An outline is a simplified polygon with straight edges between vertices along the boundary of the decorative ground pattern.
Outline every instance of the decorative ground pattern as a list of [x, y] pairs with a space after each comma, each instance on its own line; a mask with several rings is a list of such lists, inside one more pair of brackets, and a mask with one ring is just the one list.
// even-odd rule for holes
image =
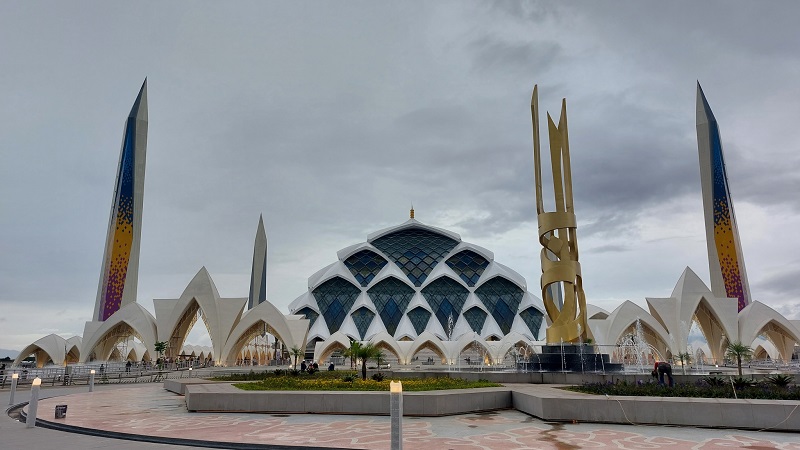
[[[183, 397], [166, 391], [161, 386], [147, 386], [77, 394], [51, 398], [39, 402], [40, 419], [81, 427], [122, 433], [223, 442], [302, 446], [312, 446], [378, 450], [390, 448], [389, 417], [308, 414], [304, 415], [190, 413], [186, 411]], [[403, 424], [404, 450], [570, 449], [732, 449], [736, 448], [800, 450], [800, 436], [794, 434], [731, 430], [700, 429], [683, 427], [635, 426], [599, 424], [567, 424], [546, 422], [513, 410], [432, 418], [405, 418]], [[67, 418], [57, 420], [46, 414], [53, 411], [56, 404], [68, 404]]]

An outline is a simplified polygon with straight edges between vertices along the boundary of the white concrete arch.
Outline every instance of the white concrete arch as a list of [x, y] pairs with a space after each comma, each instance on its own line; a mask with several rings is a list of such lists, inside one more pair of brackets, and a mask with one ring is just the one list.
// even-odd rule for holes
[[82, 338], [79, 336], [74, 336], [66, 340], [67, 350], [66, 360], [68, 364], [71, 364], [80, 362], [80, 357], [82, 345]]
[[346, 350], [350, 348], [352, 339], [341, 332], [336, 332], [327, 339], [316, 344], [314, 352], [314, 360], [324, 363], [334, 351], [339, 349]]
[[[116, 312], [104, 322], [88, 322], [83, 337], [83, 348], [81, 352], [81, 362], [88, 362], [93, 354], [97, 360], [108, 360], [117, 344], [133, 337], [137, 338], [149, 349], [154, 349], [157, 341], [157, 330], [156, 321], [150, 313], [137, 303], [130, 303]], [[86, 333], [89, 325], [100, 324], [90, 333]]]
[[758, 301], [754, 301], [739, 312], [739, 337], [741, 342], [746, 345], [751, 345], [759, 335], [764, 335], [775, 347], [779, 354], [779, 359], [786, 361], [791, 359], [795, 344], [800, 342], [800, 331], [788, 320], [772, 308]]
[[375, 239], [403, 230], [416, 228], [425, 230], [437, 234], [439, 234], [452, 239], [459, 243], [461, 242], [461, 237], [457, 233], [424, 224], [412, 218], [402, 224], [386, 228], [375, 232], [368, 235], [367, 240], [368, 243], [372, 244]]
[[522, 275], [502, 264], [492, 261], [491, 261], [478, 282], [475, 287], [476, 290], [491, 280], [499, 276], [511, 282], [525, 292], [527, 291], [527, 286], [526, 281]]
[[630, 301], [625, 301], [612, 312], [606, 320], [590, 320], [589, 323], [598, 345], [616, 345], [622, 336], [639, 320], [643, 328], [647, 328], [652, 333], [646, 333], [645, 337], [650, 345], [664, 356], [666, 356], [667, 351], [677, 354], [669, 334], [661, 324], [641, 307]]
[[199, 314], [206, 326], [215, 354], [223, 354], [223, 349], [231, 332], [237, 325], [247, 304], [248, 298], [221, 298], [213, 281], [206, 268], [202, 267], [188, 285], [178, 299], [154, 299], [158, 328], [158, 340], [168, 342], [168, 351], [167, 356], [175, 357], [184, 344], [186, 337], [197, 319]]
[[306, 344], [309, 320], [297, 315], [283, 315], [270, 301], [264, 301], [246, 312], [229, 333], [227, 340], [222, 350], [218, 352], [213, 348], [214, 355], [220, 355], [219, 361], [228, 365], [235, 364], [236, 357], [244, 346], [256, 336], [262, 334], [265, 324], [268, 333], [280, 339], [289, 348], [297, 347], [304, 348]]
[[400, 347], [395, 339], [385, 331], [376, 334], [370, 338], [368, 342], [372, 343], [375, 346], [390, 352], [396, 357], [401, 364], [406, 364], [408, 359], [404, 351]]
[[487, 249], [471, 243], [462, 241], [447, 255], [445, 261], [450, 258], [465, 250], [469, 250], [475, 252], [481, 256], [489, 262], [494, 261], [494, 253]]
[[420, 351], [424, 349], [430, 349], [440, 357], [444, 364], [448, 359], [448, 352], [443, 343], [436, 335], [428, 331], [425, 331], [418, 336], [409, 349], [407, 353], [407, 359], [410, 361]]
[[64, 350], [67, 345], [67, 340], [55, 334], [50, 334], [41, 338], [24, 348], [13, 362], [11, 366], [17, 366], [21, 364], [24, 359], [33, 354], [36, 359], [36, 364], [38, 368], [43, 367], [49, 360], [56, 364], [63, 364], [66, 355]]

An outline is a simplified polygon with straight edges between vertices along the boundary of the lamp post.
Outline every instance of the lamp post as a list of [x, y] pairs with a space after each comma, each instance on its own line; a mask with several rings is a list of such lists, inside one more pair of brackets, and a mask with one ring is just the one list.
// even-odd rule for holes
[[391, 450], [402, 450], [402, 417], [403, 413], [402, 400], [402, 385], [400, 381], [395, 382], [391, 380], [390, 385], [390, 413], [391, 435]]
[[10, 396], [9, 405], [13, 405], [14, 401], [15, 394], [18, 381], [19, 375], [18, 373], [12, 373], [12, 378]]
[[31, 428], [35, 426], [37, 414], [38, 407], [39, 393], [41, 383], [41, 379], [37, 377], [32, 381], [31, 390], [31, 398], [28, 407], [28, 412], [26, 420], [26, 427]]
[[92, 369], [90, 371], [89, 388], [89, 392], [93, 392], [94, 387], [95, 371], [96, 370]]

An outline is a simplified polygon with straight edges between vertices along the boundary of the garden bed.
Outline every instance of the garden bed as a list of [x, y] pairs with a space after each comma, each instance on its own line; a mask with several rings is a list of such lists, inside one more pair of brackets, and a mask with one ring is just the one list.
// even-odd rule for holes
[[800, 387], [791, 384], [792, 377], [779, 375], [757, 382], [751, 379], [738, 377], [734, 378], [706, 377], [694, 383], [678, 383], [674, 387], [662, 386], [654, 381], [633, 383], [622, 382], [614, 383], [589, 383], [577, 386], [571, 386], [563, 389], [584, 393], [600, 395], [668, 397], [709, 398], [738, 399], [787, 400], [800, 400]]
[[[370, 379], [362, 380], [356, 372], [340, 371], [326, 371], [309, 374], [304, 372], [294, 374], [284, 371], [255, 374], [240, 374], [227, 377], [221, 377], [214, 379], [220, 381], [249, 381], [245, 383], [236, 383], [232, 385], [241, 390], [256, 391], [268, 390], [281, 391], [388, 391], [390, 380], [386, 379], [380, 374], [376, 374]], [[402, 379], [403, 390], [407, 392], [498, 387], [503, 385], [484, 380], [470, 381], [458, 378], [426, 378]]]

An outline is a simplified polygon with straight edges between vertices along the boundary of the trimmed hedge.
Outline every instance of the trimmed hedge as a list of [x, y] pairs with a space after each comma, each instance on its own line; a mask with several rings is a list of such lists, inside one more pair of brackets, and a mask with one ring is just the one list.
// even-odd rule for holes
[[578, 392], [600, 395], [639, 396], [714, 398], [764, 399], [771, 400], [800, 400], [800, 389], [796, 386], [787, 386], [783, 387], [767, 382], [758, 383], [749, 379], [735, 380], [735, 397], [734, 388], [728, 378], [723, 384], [716, 383], [719, 379], [701, 380], [695, 383], [679, 383], [672, 387], [662, 386], [653, 381], [633, 383], [624, 382], [612, 383], [588, 383], [583, 385], [567, 387], [565, 389]]

